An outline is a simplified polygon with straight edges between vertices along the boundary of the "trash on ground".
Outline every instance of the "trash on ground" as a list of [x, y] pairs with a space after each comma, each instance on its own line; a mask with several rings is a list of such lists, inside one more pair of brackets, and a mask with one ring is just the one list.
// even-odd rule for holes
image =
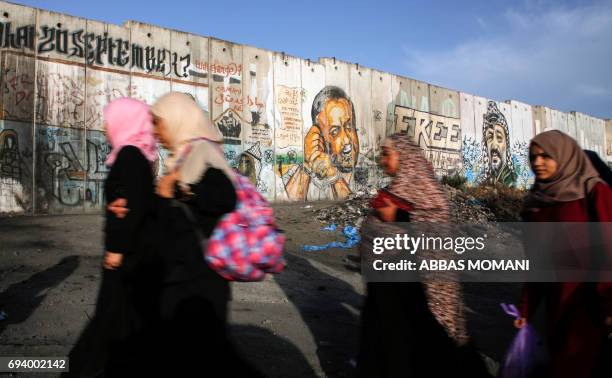
[[307, 245], [303, 246], [303, 250], [308, 252], [319, 251], [331, 248], [341, 248], [348, 249], [352, 248], [359, 243], [360, 237], [358, 231], [355, 227], [351, 226], [347, 226], [343, 228], [342, 232], [347, 241], [343, 242], [336, 241], [322, 245]]
[[332, 224], [328, 226], [322, 228], [321, 230], [326, 231], [336, 231], [337, 227], [337, 225], [336, 224]]

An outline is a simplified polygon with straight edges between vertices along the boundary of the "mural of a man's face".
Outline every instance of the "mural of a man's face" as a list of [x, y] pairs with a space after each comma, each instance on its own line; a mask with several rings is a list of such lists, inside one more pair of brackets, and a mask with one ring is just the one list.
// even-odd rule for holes
[[242, 154], [239, 159], [238, 170], [242, 175], [248, 178], [255, 185], [257, 181], [257, 174], [254, 159], [246, 154]]
[[506, 159], [506, 154], [508, 146], [508, 137], [503, 126], [503, 125], [496, 123], [486, 128], [484, 138], [491, 167], [493, 171], [498, 172], [507, 164]]
[[333, 164], [343, 173], [351, 172], [357, 161], [359, 150], [359, 144], [354, 122], [354, 116], [351, 104], [346, 98], [330, 99], [326, 100], [323, 110], [318, 114], [317, 119], [327, 145]]

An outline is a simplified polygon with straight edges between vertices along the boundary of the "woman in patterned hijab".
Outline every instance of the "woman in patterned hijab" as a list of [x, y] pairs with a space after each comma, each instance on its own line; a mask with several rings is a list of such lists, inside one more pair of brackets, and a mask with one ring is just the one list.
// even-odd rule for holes
[[446, 194], [434, 174], [432, 165], [425, 157], [420, 147], [411, 142], [407, 134], [398, 133], [388, 137], [383, 146], [383, 150], [387, 150], [389, 154], [398, 153], [399, 167], [387, 191], [411, 205], [410, 220], [416, 222], [427, 222], [448, 223], [450, 219], [449, 205]]
[[[362, 318], [362, 340], [358, 364], [359, 376], [367, 377], [414, 376], [463, 376], [463, 371], [471, 377], [486, 376], [486, 369], [473, 349], [469, 347], [460, 285], [454, 277], [446, 277], [443, 281], [424, 276], [421, 282], [367, 282], [367, 296]], [[435, 177], [431, 163], [424, 157], [421, 149], [411, 141], [407, 134], [399, 133], [389, 137], [382, 146], [381, 167], [393, 179], [388, 187], [381, 190], [371, 203], [373, 209], [362, 229], [363, 242], [360, 247], [363, 260], [373, 253], [372, 244], [375, 237], [393, 237], [398, 234], [406, 233], [406, 229], [400, 226], [400, 222], [429, 224], [428, 228], [439, 228], [450, 221], [449, 204], [443, 188]], [[430, 257], [426, 253], [418, 257], [422, 259]]]

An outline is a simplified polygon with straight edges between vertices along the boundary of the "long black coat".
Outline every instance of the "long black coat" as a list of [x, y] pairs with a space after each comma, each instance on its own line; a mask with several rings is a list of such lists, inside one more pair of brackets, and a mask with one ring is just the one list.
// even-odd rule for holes
[[108, 203], [120, 197], [126, 199], [130, 210], [124, 218], [120, 219], [110, 212], [105, 212], [104, 239], [104, 249], [111, 252], [123, 254], [123, 263], [117, 270], [102, 269], [102, 278], [98, 294], [95, 312], [70, 353], [70, 376], [92, 377], [97, 376], [114, 376], [142, 370], [142, 361], [146, 360], [148, 353], [147, 348], [152, 338], [151, 330], [157, 322], [158, 295], [159, 289], [155, 283], [159, 281], [159, 261], [150, 236], [154, 233], [156, 206], [156, 200], [153, 193], [153, 173], [151, 165], [137, 147], [127, 146], [120, 150], [105, 182], [105, 195]]
[[[200, 376], [255, 377], [261, 376], [238, 355], [228, 336], [227, 323], [228, 304], [231, 295], [229, 283], [207, 265], [204, 259], [204, 250], [194, 229], [198, 228], [204, 237], [210, 237], [219, 219], [225, 214], [234, 210], [237, 199], [233, 183], [220, 169], [208, 168], [198, 183], [190, 186], [190, 196], [184, 196], [177, 186], [174, 195], [179, 199], [158, 199], [158, 232], [160, 253], [163, 263], [163, 275], [160, 302], [162, 348], [163, 354], [157, 359], [161, 361], [160, 370], [173, 376], [192, 375], [197, 372]], [[196, 219], [195, 225], [176, 201], [182, 201]]]

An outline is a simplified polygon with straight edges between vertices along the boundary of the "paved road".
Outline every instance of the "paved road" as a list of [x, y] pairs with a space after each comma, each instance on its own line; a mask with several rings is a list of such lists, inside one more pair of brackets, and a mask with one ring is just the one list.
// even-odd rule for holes
[[[233, 301], [231, 305], [231, 323], [235, 340], [244, 355], [270, 377], [337, 377], [352, 376], [353, 370], [350, 362], [357, 352], [360, 310], [363, 299], [363, 287], [360, 276], [354, 271], [355, 250], [334, 249], [321, 252], [301, 252], [302, 244], [318, 244], [338, 239], [340, 235], [322, 231], [313, 216], [312, 209], [326, 205], [320, 203], [313, 208], [292, 204], [276, 206], [277, 216], [288, 237], [287, 248], [288, 267], [283, 273], [260, 283], [239, 283], [233, 285]], [[7, 312], [8, 318], [0, 322], [0, 356], [18, 355], [59, 356], [66, 355], [94, 310], [99, 279], [102, 248], [102, 217], [98, 215], [64, 215], [54, 216], [0, 218], [0, 310]], [[480, 350], [498, 361], [513, 334], [498, 306], [499, 301], [515, 299], [517, 287], [511, 285], [474, 284], [465, 286], [471, 332]]]

